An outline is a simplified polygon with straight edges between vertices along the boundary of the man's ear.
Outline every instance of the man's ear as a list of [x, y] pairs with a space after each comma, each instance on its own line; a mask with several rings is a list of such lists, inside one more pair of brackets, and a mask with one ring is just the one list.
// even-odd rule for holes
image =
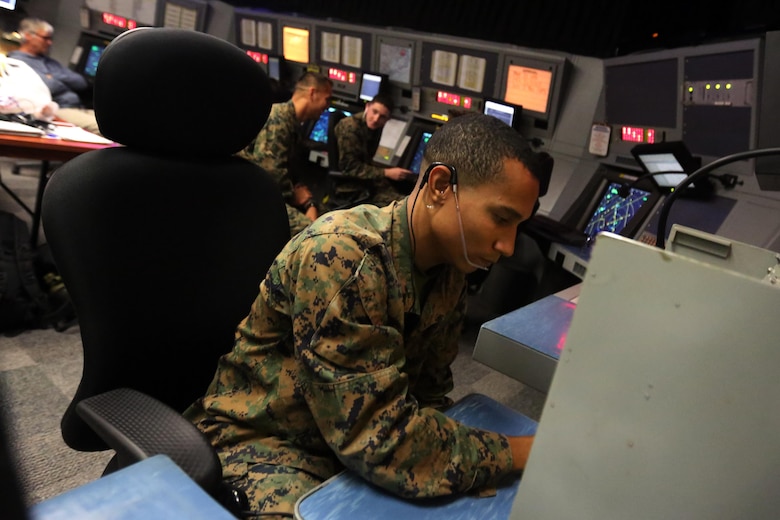
[[433, 191], [440, 195], [444, 195], [451, 186], [451, 173], [448, 168], [442, 165], [436, 167], [430, 172], [429, 183]]

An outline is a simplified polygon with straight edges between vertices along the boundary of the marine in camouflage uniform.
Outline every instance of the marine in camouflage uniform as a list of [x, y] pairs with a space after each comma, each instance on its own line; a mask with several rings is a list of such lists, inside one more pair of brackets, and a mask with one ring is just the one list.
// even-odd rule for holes
[[271, 267], [247, 318], [239, 326], [234, 351], [222, 357], [207, 394], [185, 413], [208, 437], [221, 458], [224, 477], [246, 492], [254, 510], [292, 513], [297, 498], [346, 467], [385, 489], [404, 497], [428, 497], [463, 492], [493, 484], [512, 470], [512, 456], [506, 436], [465, 426], [436, 410], [451, 403], [446, 394], [454, 387], [449, 366], [458, 354], [458, 339], [464, 312], [466, 286], [463, 273], [445, 264], [427, 276], [414, 269], [412, 242], [407, 215], [408, 198], [381, 208], [369, 204], [326, 214], [289, 242]]
[[[405, 195], [397, 189], [385, 175], [385, 168], [371, 163], [377, 147], [382, 129], [374, 130], [369, 129], [364, 118], [364, 112], [360, 112], [351, 116], [344, 118], [335, 125], [334, 132], [337, 138], [339, 153], [339, 163], [338, 167], [344, 176], [371, 181], [372, 191], [371, 203], [382, 206], [394, 201], [402, 199]], [[360, 185], [356, 183], [346, 189], [360, 190]]]
[[301, 124], [296, 118], [294, 103], [290, 100], [283, 103], [273, 104], [267, 121], [258, 135], [239, 155], [263, 167], [277, 182], [281, 189], [285, 202], [292, 236], [311, 224], [311, 220], [304, 215], [300, 210], [292, 205], [293, 195], [293, 181], [290, 174], [290, 169], [295, 163], [303, 137]]

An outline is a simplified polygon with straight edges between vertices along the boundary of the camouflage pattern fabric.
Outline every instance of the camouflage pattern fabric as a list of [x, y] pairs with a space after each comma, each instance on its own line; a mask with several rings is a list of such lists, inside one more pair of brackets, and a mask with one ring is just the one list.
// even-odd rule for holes
[[489, 487], [511, 471], [511, 452], [505, 436], [461, 425], [436, 409], [452, 404], [446, 395], [453, 387], [450, 365], [458, 354], [458, 340], [465, 312], [465, 275], [446, 265], [425, 276], [414, 269], [405, 200], [380, 208], [369, 204], [326, 214], [290, 241], [271, 266], [248, 316], [239, 325], [234, 350], [220, 359], [217, 372], [205, 396], [185, 412], [216, 448], [223, 465], [224, 476], [246, 490], [256, 510], [288, 513], [297, 498], [345, 467], [393, 493], [411, 498], [445, 495]]
[[292, 236], [309, 225], [311, 221], [299, 210], [289, 203], [293, 200], [293, 179], [290, 171], [294, 164], [301, 140], [301, 125], [296, 118], [294, 105], [291, 100], [286, 102], [273, 104], [267, 121], [255, 139], [245, 148], [238, 155], [251, 161], [265, 169], [279, 185], [286, 203], [286, 207]]
[[[373, 131], [369, 129], [364, 120], [364, 113], [360, 112], [349, 117], [345, 117], [336, 124], [334, 131], [337, 139], [339, 155], [339, 170], [345, 176], [371, 181], [373, 194], [370, 202], [383, 207], [391, 202], [402, 199], [405, 195], [396, 189], [384, 175], [384, 167], [373, 165], [372, 161], [376, 148], [380, 131]], [[360, 184], [352, 187], [354, 191], [360, 191]]]

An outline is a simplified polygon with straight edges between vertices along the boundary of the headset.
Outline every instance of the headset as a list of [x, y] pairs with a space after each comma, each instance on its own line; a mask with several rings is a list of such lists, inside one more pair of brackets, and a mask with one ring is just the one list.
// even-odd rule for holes
[[487, 266], [477, 264], [471, 261], [468, 256], [465, 237], [457, 192], [458, 192], [457, 186], [458, 184], [457, 175], [457, 171], [454, 166], [441, 162], [433, 162], [425, 170], [420, 186], [421, 187], [428, 183], [430, 173], [436, 166], [442, 166], [448, 169], [450, 173], [450, 183], [452, 187], [459, 227], [463, 255], [466, 262], [473, 267], [483, 270], [490, 270]]
[[453, 192], [456, 193], [457, 191], [457, 171], [455, 167], [446, 163], [437, 161], [432, 163], [427, 167], [425, 171], [420, 185], [421, 187], [427, 183], [428, 183], [430, 174], [433, 169], [438, 166], [442, 166], [448, 169], [451, 175], [450, 182], [453, 187]]

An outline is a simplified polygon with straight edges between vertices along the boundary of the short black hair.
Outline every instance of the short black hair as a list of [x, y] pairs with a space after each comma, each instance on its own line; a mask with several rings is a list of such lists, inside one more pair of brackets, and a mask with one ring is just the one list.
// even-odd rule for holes
[[332, 88], [333, 84], [331, 80], [326, 76], [320, 73], [311, 71], [305, 71], [296, 83], [296, 89], [307, 89], [311, 87], [318, 89], [324, 89], [328, 87]]
[[377, 102], [385, 106], [392, 113], [395, 107], [394, 102], [392, 98], [388, 93], [384, 92], [380, 92], [372, 98], [371, 103]]
[[423, 156], [423, 168], [434, 162], [443, 162], [457, 168], [459, 184], [466, 186], [473, 186], [492, 181], [504, 170], [504, 159], [516, 159], [523, 163], [540, 184], [540, 193], [546, 192], [552, 168], [552, 158], [547, 154], [540, 155], [533, 151], [527, 140], [517, 131], [496, 118], [475, 112], [470, 112], [449, 120], [436, 131], [429, 140]]

